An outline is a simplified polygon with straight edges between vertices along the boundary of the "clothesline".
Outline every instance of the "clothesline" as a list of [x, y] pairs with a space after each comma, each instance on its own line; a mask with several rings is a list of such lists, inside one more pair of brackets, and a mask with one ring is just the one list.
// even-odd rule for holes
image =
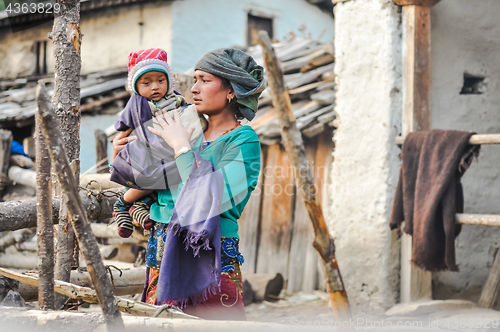
[[[500, 144], [500, 134], [477, 134], [471, 136], [469, 143], [473, 145], [495, 144]], [[400, 136], [396, 138], [396, 143], [399, 145], [403, 145], [405, 138], [405, 137]]]

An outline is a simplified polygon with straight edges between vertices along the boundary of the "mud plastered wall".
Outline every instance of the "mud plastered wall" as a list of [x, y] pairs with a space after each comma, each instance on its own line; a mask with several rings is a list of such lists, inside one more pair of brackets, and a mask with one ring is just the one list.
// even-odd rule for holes
[[[443, 0], [431, 9], [432, 29], [432, 64], [433, 72], [432, 85], [432, 127], [436, 128], [472, 131], [482, 134], [500, 133], [500, 57], [500, 2], [487, 0], [478, 1], [456, 0]], [[433, 295], [438, 298], [458, 297], [477, 300], [491, 268], [492, 257], [489, 253], [490, 248], [500, 247], [500, 228], [484, 226], [464, 226], [456, 242], [457, 256], [460, 272], [456, 273], [449, 272], [433, 273]], [[481, 148], [479, 160], [473, 163], [464, 176], [463, 181], [466, 213], [491, 214], [500, 214], [499, 198], [500, 194], [500, 145], [486, 145]]]

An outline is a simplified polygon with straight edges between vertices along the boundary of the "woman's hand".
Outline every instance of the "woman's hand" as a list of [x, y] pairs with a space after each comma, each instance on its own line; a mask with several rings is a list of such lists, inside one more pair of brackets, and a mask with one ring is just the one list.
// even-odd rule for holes
[[183, 147], [190, 147], [189, 140], [195, 128], [191, 127], [187, 131], [182, 124], [178, 111], [174, 109], [173, 114], [173, 118], [167, 113], [163, 113], [163, 116], [158, 113], [155, 115], [159, 123], [163, 129], [162, 130], [158, 130], [152, 127], [148, 127], [148, 130], [153, 133], [162, 137], [169, 146], [173, 148], [176, 153]]
[[113, 161], [118, 153], [126, 146], [126, 144], [138, 138], [136, 137], [138, 136], [132, 136], [128, 137], [128, 136], [132, 131], [131, 127], [130, 129], [118, 133], [118, 135], [113, 139], [113, 143], [112, 160]]

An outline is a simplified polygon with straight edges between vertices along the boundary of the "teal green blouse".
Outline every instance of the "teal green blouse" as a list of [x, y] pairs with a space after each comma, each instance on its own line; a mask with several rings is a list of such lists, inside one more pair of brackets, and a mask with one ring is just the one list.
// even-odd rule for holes
[[[215, 169], [220, 170], [224, 179], [224, 190], [222, 199], [220, 219], [222, 236], [238, 238], [238, 221], [247, 202], [258, 181], [261, 161], [260, 155], [261, 151], [258, 136], [250, 126], [245, 125], [237, 128], [218, 138], [205, 148], [200, 151], [202, 137], [201, 135], [191, 149], [200, 152], [200, 156], [205, 160], [211, 159]], [[189, 176], [194, 157], [191, 151], [180, 156], [175, 160], [182, 179], [181, 184], [169, 188], [158, 193], [158, 202], [151, 206], [151, 218], [157, 222], [169, 224], [176, 199], [179, 194], [183, 184]]]

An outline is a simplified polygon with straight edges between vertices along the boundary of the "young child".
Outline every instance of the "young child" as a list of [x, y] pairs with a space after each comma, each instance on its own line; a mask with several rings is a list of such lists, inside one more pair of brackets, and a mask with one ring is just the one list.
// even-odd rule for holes
[[[170, 183], [179, 182], [180, 177], [176, 168], [172, 149], [160, 138], [145, 129], [149, 126], [157, 126], [154, 114], [159, 111], [164, 112], [178, 108], [186, 104], [184, 98], [174, 91], [174, 78], [167, 62], [167, 54], [164, 50], [156, 48], [134, 52], [129, 55], [127, 89], [133, 93], [130, 99], [115, 126], [118, 131], [125, 131], [131, 128], [138, 139], [129, 143], [115, 158], [110, 166], [111, 180], [130, 188], [118, 199], [113, 208], [113, 216], [117, 222], [119, 235], [124, 238], [130, 237], [133, 231], [133, 225], [132, 220], [136, 220], [147, 230], [151, 229], [155, 223], [149, 217], [149, 208], [155, 201], [153, 191], [166, 188], [167, 176]], [[184, 106], [180, 113], [184, 126], [196, 127], [192, 138], [196, 138], [203, 132], [204, 120], [198, 116], [194, 108]]]

